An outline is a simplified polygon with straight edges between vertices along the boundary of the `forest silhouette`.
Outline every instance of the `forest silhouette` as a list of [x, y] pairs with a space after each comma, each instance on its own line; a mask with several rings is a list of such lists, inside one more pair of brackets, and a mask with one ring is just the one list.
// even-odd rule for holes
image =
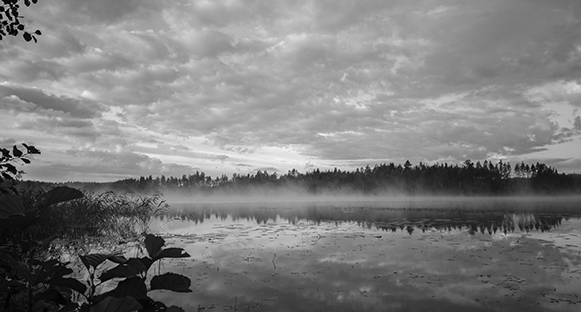
[[538, 195], [570, 195], [579, 194], [581, 190], [581, 175], [560, 173], [554, 168], [543, 163], [527, 164], [521, 162], [512, 167], [510, 163], [500, 161], [495, 164], [486, 160], [481, 163], [467, 160], [462, 164], [451, 165], [438, 163], [431, 165], [420, 163], [414, 166], [408, 161], [403, 164], [386, 163], [358, 168], [353, 171], [343, 171], [338, 169], [322, 171], [318, 169], [303, 173], [293, 169], [282, 175], [259, 170], [255, 173], [243, 175], [234, 173], [231, 177], [224, 175], [213, 177], [199, 171], [188, 175], [184, 174], [180, 177], [168, 176], [129, 178], [110, 183], [96, 183], [68, 184], [73, 186], [97, 189], [107, 188], [112, 190], [133, 191], [143, 193], [153, 193], [160, 192], [166, 195], [273, 195], [296, 192], [317, 195], [330, 194], [393, 195], [451, 195], [472, 196], [484, 195], [488, 196], [533, 194]]

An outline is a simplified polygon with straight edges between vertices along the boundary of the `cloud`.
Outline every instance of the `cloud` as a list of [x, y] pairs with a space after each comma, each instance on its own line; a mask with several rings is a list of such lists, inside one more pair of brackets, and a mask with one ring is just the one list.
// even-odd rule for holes
[[147, 156], [142, 154], [130, 152], [122, 152], [118, 153], [105, 150], [72, 149], [65, 152], [66, 154], [83, 159], [84, 164], [80, 165], [90, 168], [98, 167], [97, 173], [121, 176], [134, 176], [156, 174], [161, 174], [179, 176], [183, 174], [188, 174], [194, 172], [195, 168], [188, 166], [171, 163], [164, 163], [159, 159]]
[[0, 137], [0, 146], [11, 146], [16, 144], [16, 141], [14, 139], [10, 138], [6, 138]]
[[90, 118], [99, 117], [103, 109], [98, 103], [90, 103], [66, 96], [59, 96], [47, 93], [37, 88], [29, 88], [6, 83], [2, 83], [0, 86], [0, 97], [4, 98], [9, 97], [15, 97], [21, 101], [33, 104], [36, 108], [33, 110], [50, 110], [57, 111], [69, 114], [73, 117], [82, 118]]
[[574, 120], [574, 126], [575, 130], [581, 130], [581, 118], [580, 116], [576, 116]]
[[575, 80], [566, 81], [560, 80], [558, 81], [552, 82], [530, 88], [525, 92], [525, 96], [531, 101], [544, 103], [549, 102], [559, 102], [564, 101], [574, 106], [581, 107], [581, 85]]
[[[578, 31], [581, 18], [581, 6], [577, 0], [541, 1], [382, 1], [378, 0], [352, 1], [174, 1], [162, 4], [155, 1], [70, 1], [42, 2], [25, 10], [30, 26], [44, 31], [37, 45], [17, 40], [1, 41], [0, 96], [0, 120], [11, 127], [6, 138], [46, 140], [54, 150], [84, 148], [111, 152], [122, 151], [159, 159], [163, 163], [187, 164], [198, 169], [227, 173], [238, 164], [286, 169], [290, 166], [352, 166], [366, 162], [401, 161], [459, 161], [470, 159], [523, 157], [541, 151], [558, 153], [558, 145], [574, 140], [581, 130], [574, 109], [580, 106], [581, 38]], [[285, 151], [275, 157], [263, 153], [269, 148]], [[80, 153], [68, 157], [82, 158], [88, 155]]]

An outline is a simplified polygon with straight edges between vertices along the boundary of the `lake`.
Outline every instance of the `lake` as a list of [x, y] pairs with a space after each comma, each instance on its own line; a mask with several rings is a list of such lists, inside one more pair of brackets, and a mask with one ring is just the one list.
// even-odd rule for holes
[[192, 258], [166, 260], [161, 270], [184, 274], [192, 279], [192, 293], [156, 292], [153, 297], [169, 305], [175, 304], [191, 311], [581, 311], [581, 206], [578, 198], [537, 198], [533, 200], [518, 198], [468, 198], [452, 200], [444, 198], [426, 198], [381, 200], [360, 198], [356, 200], [336, 202], [320, 201], [294, 203], [276, 202], [217, 203], [207, 204], [171, 204], [172, 210], [166, 217], [152, 220], [150, 229], [164, 236], [169, 246], [183, 247]]

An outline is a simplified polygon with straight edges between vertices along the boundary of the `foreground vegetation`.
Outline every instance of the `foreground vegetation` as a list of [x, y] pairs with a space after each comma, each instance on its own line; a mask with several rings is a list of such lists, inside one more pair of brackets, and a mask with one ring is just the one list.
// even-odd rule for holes
[[[108, 192], [101, 194], [80, 191], [66, 186], [34, 188], [27, 188], [25, 184], [19, 183], [21, 172], [15, 169], [17, 164], [30, 164], [30, 155], [41, 153], [34, 147], [23, 144], [26, 153], [14, 146], [12, 150], [1, 149], [0, 166], [0, 311], [79, 311], [101, 312], [110, 311], [120, 312], [137, 311], [184, 311], [176, 306], [167, 307], [161, 302], [153, 300], [147, 293], [157, 290], [169, 290], [177, 292], [190, 292], [190, 278], [174, 273], [167, 273], [151, 276], [148, 272], [154, 263], [165, 258], [181, 258], [190, 256], [181, 248], [164, 248], [165, 242], [162, 237], [146, 233], [148, 220], [154, 215], [164, 211], [166, 206], [159, 196], [146, 197]], [[74, 272], [69, 261], [63, 261], [61, 255], [63, 251], [52, 248], [57, 240], [61, 241], [60, 246], [71, 243], [75, 238], [92, 236], [102, 241], [109, 239], [134, 240], [142, 245], [144, 250], [139, 257], [126, 258], [122, 252], [96, 252], [88, 248], [77, 248], [75, 256], [81, 260], [85, 272]], [[102, 285], [108, 285], [113, 290], [102, 292]]]

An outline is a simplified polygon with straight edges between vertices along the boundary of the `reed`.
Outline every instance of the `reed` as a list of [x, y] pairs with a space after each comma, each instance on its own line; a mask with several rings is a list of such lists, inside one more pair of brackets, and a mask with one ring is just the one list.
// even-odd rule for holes
[[34, 235], [43, 237], [54, 235], [64, 238], [74, 239], [82, 237], [93, 237], [108, 238], [118, 240], [130, 240], [140, 236], [143, 232], [148, 232], [150, 218], [167, 212], [169, 208], [160, 194], [149, 196], [139, 195], [128, 193], [115, 193], [111, 191], [100, 193], [96, 193], [89, 191], [83, 191], [84, 196], [78, 199], [61, 203], [41, 212], [40, 220], [31, 230]]

